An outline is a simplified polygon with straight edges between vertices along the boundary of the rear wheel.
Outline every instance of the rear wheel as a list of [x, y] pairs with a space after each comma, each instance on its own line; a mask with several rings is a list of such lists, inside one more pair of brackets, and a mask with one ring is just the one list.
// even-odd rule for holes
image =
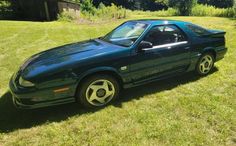
[[113, 101], [118, 97], [120, 88], [119, 89], [119, 85], [115, 78], [111, 77], [113, 76], [105, 75], [98, 75], [96, 76], [92, 76], [85, 80], [81, 85], [81, 86], [78, 91], [77, 96], [78, 100], [85, 106], [91, 108], [102, 107], [107, 105]]
[[204, 54], [203, 54], [199, 60], [197, 65], [196, 67], [196, 71], [198, 74], [203, 76], [209, 74], [212, 69], [213, 69], [214, 65], [214, 55], [213, 57], [212, 53], [206, 53]]

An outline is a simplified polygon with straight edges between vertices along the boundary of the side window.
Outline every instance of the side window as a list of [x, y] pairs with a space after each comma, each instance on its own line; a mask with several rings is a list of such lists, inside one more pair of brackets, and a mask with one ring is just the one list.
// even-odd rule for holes
[[157, 26], [151, 29], [144, 39], [144, 41], [146, 41], [150, 42], [155, 46], [161, 45], [174, 43], [179, 42], [186, 41], [187, 39], [185, 35], [180, 29], [173, 25], [168, 25], [164, 26]]
[[210, 33], [209, 31], [199, 26], [191, 24], [187, 24], [186, 26], [187, 26], [189, 30], [190, 30], [196, 34], [200, 36], [202, 35], [206, 35]]

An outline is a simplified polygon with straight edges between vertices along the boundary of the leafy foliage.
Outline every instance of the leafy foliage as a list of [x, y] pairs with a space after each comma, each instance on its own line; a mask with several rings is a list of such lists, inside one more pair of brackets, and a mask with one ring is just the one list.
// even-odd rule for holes
[[69, 1], [79, 4], [80, 2], [80, 0], [69, 0]]
[[217, 8], [213, 6], [203, 5], [196, 5], [192, 10], [192, 11], [191, 15], [194, 16], [209, 16], [224, 17], [235, 17], [236, 15], [236, 11], [232, 8]]
[[234, 0], [198, 0], [199, 3], [202, 4], [214, 6], [220, 8], [228, 8], [233, 6]]
[[91, 0], [86, 0], [82, 2], [81, 3], [81, 14], [79, 15], [73, 12], [64, 12], [59, 15], [58, 18], [61, 21], [69, 21], [69, 22], [78, 20], [81, 21], [97, 21], [98, 19], [102, 20], [109, 19], [117, 19], [126, 18], [128, 14], [127, 15], [127, 10], [125, 9], [121, 6], [116, 6], [116, 5], [112, 3], [111, 6], [106, 6], [102, 3], [99, 4], [98, 8], [94, 7]]
[[58, 15], [58, 20], [60, 21], [64, 21], [71, 22], [78, 19], [80, 17], [76, 15], [76, 13], [69, 11], [66, 11], [62, 12], [62, 13]]
[[129, 13], [131, 13], [130, 15], [134, 14], [137, 15], [143, 15], [151, 17], [157, 16], [162, 17], [177, 16], [179, 15], [179, 13], [177, 9], [170, 8], [166, 10], [154, 11], [155, 12], [151, 11], [140, 11], [136, 10]]
[[[124, 9], [148, 11], [158, 11], [158, 16], [163, 13], [163, 16], [172, 16], [177, 14], [182, 15], [187, 15], [185, 16], [192, 15], [197, 16], [197, 14], [211, 16], [217, 16], [236, 17], [235, 14], [236, 8], [235, 4], [234, 4], [236, 0], [67, 0], [69, 1], [80, 4], [81, 8], [81, 17], [87, 19], [98, 19], [100, 16], [102, 19], [109, 18], [125, 18], [128, 11]], [[23, 17], [20, 14], [19, 9], [15, 6], [17, 1], [15, 0], [0, 0], [0, 18], [12, 16], [18, 18]], [[71, 13], [64, 13], [59, 16], [60, 20], [64, 20], [71, 21], [71, 19], [77, 19], [77, 16], [70, 12]], [[195, 7], [194, 6], [198, 3], [203, 4], [208, 6], [199, 5]], [[216, 10], [211, 13], [211, 12], [215, 7]], [[174, 8], [175, 12], [168, 10], [168, 9], [172, 10]], [[234, 5], [234, 9], [230, 8]], [[216, 8], [224, 8], [222, 10]], [[191, 11], [194, 7], [194, 12]], [[209, 8], [209, 10], [205, 9]], [[169, 11], [163, 11], [167, 10]]]
[[94, 15], [95, 13], [95, 9], [96, 9], [93, 5], [92, 0], [83, 0], [80, 5], [81, 11], [86, 13], [90, 13]]
[[116, 6], [115, 4], [111, 4], [111, 6], [107, 6], [107, 7], [102, 3], [100, 3], [98, 9], [96, 11], [96, 15], [103, 18], [113, 18], [117, 19], [126, 18], [127, 16], [126, 9], [124, 9], [124, 8], [120, 6]]
[[7, 11], [10, 6], [11, 5], [9, 1], [3, 1], [5, 0], [1, 1], [0, 2], [0, 12], [2, 12]]
[[145, 10], [154, 11], [158, 10], [167, 9], [167, 4], [168, 0], [94, 0], [93, 2], [96, 7], [101, 3], [101, 2], [105, 4], [103, 5], [110, 6], [112, 3], [118, 6], [121, 6], [127, 9], [136, 10]]
[[92, 20], [90, 21], [95, 21], [99, 19], [103, 20], [108, 19], [106, 20], [111, 19], [117, 19], [126, 18], [127, 16], [127, 10], [120, 6], [116, 6], [115, 4], [111, 4], [111, 6], [106, 6], [102, 3], [100, 3], [98, 7], [99, 8], [94, 8], [92, 13], [88, 11], [83, 11], [81, 16], [83, 19]]
[[13, 14], [11, 5], [10, 1], [6, 0], [1, 0], [0, 3], [0, 20], [2, 18], [6, 18], [11, 16]]
[[[107, 7], [107, 5], [111, 5], [111, 3], [114, 3], [115, 5], [122, 6], [128, 9], [137, 10], [149, 10], [154, 11], [158, 10], [167, 9], [170, 5], [172, 2], [176, 3], [181, 3], [185, 2], [185, 0], [147, 0], [95, 0], [92, 2], [96, 5], [94, 6], [98, 6], [100, 2], [104, 3]], [[214, 6], [218, 8], [228, 8], [233, 6], [233, 1], [235, 0], [194, 0], [200, 4], [202, 4]], [[186, 0], [186, 4], [187, 3], [189, 3], [188, 0]]]
[[155, 2], [160, 3], [164, 5], [168, 5], [169, 4], [169, 0], [155, 0]]
[[169, 0], [169, 5], [178, 9], [180, 14], [181, 15], [186, 16], [190, 15], [193, 7], [197, 4], [197, 0]]

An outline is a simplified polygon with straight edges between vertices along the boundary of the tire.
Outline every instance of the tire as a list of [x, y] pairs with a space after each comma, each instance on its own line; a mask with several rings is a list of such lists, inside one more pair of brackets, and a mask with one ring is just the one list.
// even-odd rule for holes
[[202, 55], [199, 60], [197, 64], [196, 69], [195, 69], [197, 74], [201, 76], [205, 76], [209, 74], [212, 70], [214, 66], [215, 59], [212, 53], [206, 53]]
[[119, 97], [120, 87], [117, 81], [114, 77], [108, 75], [102, 74], [98, 74], [100, 75], [95, 75], [90, 77], [86, 79], [82, 82], [81, 86], [79, 85], [80, 86], [76, 95], [77, 100], [84, 106], [88, 108], [96, 108], [103, 107], [109, 104]]

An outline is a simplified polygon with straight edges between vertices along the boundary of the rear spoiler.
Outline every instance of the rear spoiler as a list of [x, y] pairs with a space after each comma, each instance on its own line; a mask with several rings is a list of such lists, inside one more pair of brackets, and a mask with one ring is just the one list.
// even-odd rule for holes
[[225, 31], [219, 30], [208, 30], [209, 33], [208, 34], [200, 35], [203, 37], [224, 37], [226, 33]]

